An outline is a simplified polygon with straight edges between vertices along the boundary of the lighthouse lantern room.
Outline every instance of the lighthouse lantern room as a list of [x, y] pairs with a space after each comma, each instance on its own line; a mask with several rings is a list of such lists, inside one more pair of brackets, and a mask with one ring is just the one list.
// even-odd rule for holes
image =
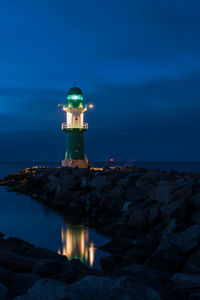
[[62, 162], [62, 166], [64, 167], [68, 166], [71, 167], [88, 168], [88, 161], [86, 156], [84, 152], [84, 135], [83, 137], [84, 132], [88, 130], [88, 124], [84, 122], [84, 112], [87, 111], [87, 105], [83, 105], [83, 95], [81, 89], [75, 86], [70, 88], [67, 95], [67, 104], [62, 105], [63, 109], [66, 113], [66, 122], [62, 123], [62, 130], [67, 133], [67, 145], [66, 149], [65, 158]]

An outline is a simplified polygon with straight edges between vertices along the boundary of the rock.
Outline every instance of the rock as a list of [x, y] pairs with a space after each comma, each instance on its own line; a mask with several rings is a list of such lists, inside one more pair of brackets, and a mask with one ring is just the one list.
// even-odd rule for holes
[[25, 295], [19, 296], [14, 300], [62, 300], [66, 300], [70, 298], [68, 298], [69, 292], [69, 286], [64, 283], [50, 279], [40, 279], [31, 287]]
[[132, 214], [128, 220], [127, 225], [128, 225], [134, 229], [134, 230], [138, 232], [142, 232], [146, 229], [148, 222], [148, 211], [141, 207], [142, 208], [139, 207], [135, 208]]
[[4, 267], [10, 270], [18, 272], [30, 272], [33, 266], [35, 261], [34, 260], [23, 256], [16, 253], [10, 251], [6, 249], [0, 248], [0, 266]]
[[36, 273], [40, 275], [40, 277], [46, 277], [60, 273], [64, 271], [64, 267], [63, 263], [60, 262], [62, 261], [55, 260], [39, 259], [41, 260], [37, 261], [32, 270], [32, 272]]
[[0, 282], [0, 298], [1, 300], [5, 300], [8, 299], [8, 290], [6, 286]]
[[132, 248], [132, 242], [129, 240], [118, 239], [114, 239], [112, 240], [106, 244], [98, 248], [100, 249], [107, 252], [116, 253], [125, 253], [123, 252], [131, 248]]
[[24, 255], [30, 258], [37, 259], [46, 259], [53, 260], [55, 259], [63, 261], [67, 261], [67, 257], [62, 255], [58, 254], [57, 253], [45, 248], [39, 247], [35, 248], [28, 248]]
[[185, 273], [196, 274], [200, 275], [200, 248], [199, 248], [195, 250], [193, 250], [195, 251], [190, 254], [186, 263], [184, 266], [184, 269], [183, 269]]
[[160, 205], [156, 203], [157, 204], [153, 204], [149, 207], [148, 208], [148, 224], [153, 225], [159, 223], [161, 220], [161, 218]]
[[91, 269], [90, 269], [78, 260], [77, 259], [73, 259], [66, 264], [65, 264], [64, 268], [64, 272], [58, 274], [50, 277], [53, 279], [61, 281], [68, 283], [72, 283], [83, 278], [84, 277], [95, 273], [97, 272]]
[[[119, 277], [117, 278], [124, 276], [133, 277], [135, 280], [135, 282], [140, 282], [142, 278], [144, 282], [144, 289], [146, 285], [150, 286], [159, 293], [160, 297], [164, 300], [164, 299], [168, 300], [169, 299], [174, 300], [181, 299], [185, 299], [185, 295], [184, 291], [180, 288], [177, 289], [175, 285], [171, 280], [171, 274], [167, 272], [161, 272], [150, 267], [146, 265], [136, 264], [129, 264], [129, 265], [122, 268], [116, 269], [112, 274], [113, 278]], [[142, 299], [146, 299], [144, 293], [144, 298]], [[134, 298], [132, 299], [138, 299], [136, 298], [132, 297]], [[148, 295], [147, 298], [148, 300]]]
[[24, 255], [24, 253], [30, 249], [34, 248], [35, 247], [31, 244], [21, 239], [15, 237], [11, 237], [4, 240], [4, 245], [7, 249], [12, 251], [16, 253]]
[[26, 293], [29, 288], [39, 279], [39, 275], [34, 273], [28, 274], [30, 273], [22, 273], [20, 274], [16, 273], [13, 277], [12, 282], [8, 289], [9, 289], [9, 293], [11, 297], [15, 297], [22, 294]]
[[96, 201], [96, 206], [102, 207], [106, 210], [120, 211], [123, 206], [124, 202], [123, 193], [124, 192], [120, 190], [123, 189], [119, 186], [117, 186], [108, 193], [98, 192], [96, 195], [99, 200]]
[[[90, 277], [86, 277], [80, 281], [75, 283], [71, 285], [71, 293], [70, 291], [71, 296], [70, 299], [77, 300], [83, 300], [96, 299], [100, 300], [106, 299], [104, 300], [113, 299], [119, 299], [119, 297], [124, 300], [123, 294], [122, 287], [118, 289], [118, 294], [116, 291], [116, 285], [117, 285], [116, 281], [112, 279], [107, 277], [103, 277], [89, 276]], [[130, 296], [132, 295], [127, 295], [124, 288], [124, 294], [126, 294], [127, 298], [127, 300], [131, 299]]]
[[193, 195], [190, 200], [191, 204], [194, 206], [195, 210], [196, 211], [200, 212], [200, 193]]
[[196, 275], [192, 275], [183, 273], [175, 273], [172, 277], [172, 281], [179, 285], [183, 288], [192, 288], [196, 287], [200, 288], [200, 276]]
[[74, 171], [70, 168], [66, 167], [62, 167], [62, 169], [61, 167], [58, 173], [58, 178], [65, 180], [65, 179], [67, 180], [68, 178], [73, 176], [72, 172]]
[[142, 185], [128, 188], [125, 194], [125, 196], [128, 202], [129, 201], [134, 202], [135, 206], [139, 201], [141, 201], [148, 197], [148, 193], [151, 191], [152, 187], [152, 185], [150, 184], [144, 184]]
[[48, 177], [47, 175], [47, 179], [51, 182], [53, 183], [54, 182], [58, 182], [58, 177], [53, 175], [49, 175]]
[[172, 195], [175, 190], [176, 189], [172, 186], [168, 185], [158, 185], [156, 191], [154, 200], [155, 199], [157, 202], [162, 203], [169, 203], [172, 199]]
[[126, 177], [119, 180], [119, 185], [126, 189], [128, 188], [126, 187], [134, 186], [136, 184], [138, 177], [139, 179], [139, 174], [137, 173], [131, 173], [126, 176]]
[[176, 219], [171, 219], [170, 221], [162, 232], [163, 237], [164, 236], [167, 236], [171, 233], [175, 231], [177, 228]]
[[194, 224], [200, 225], [200, 212], [196, 212], [198, 213], [194, 213], [191, 217], [191, 223]]
[[83, 177], [81, 181], [81, 188], [85, 188], [89, 187], [91, 179], [87, 177]]
[[132, 203], [131, 201], [128, 201], [124, 203], [122, 208], [122, 212], [126, 212], [128, 210]]
[[107, 192], [111, 190], [112, 186], [112, 182], [111, 177], [107, 175], [97, 174], [92, 180], [90, 183], [91, 188], [96, 189], [98, 191]]
[[47, 183], [42, 186], [42, 191], [45, 195], [49, 195], [49, 197], [51, 193], [54, 193], [54, 195], [56, 191], [59, 183], [58, 182], [58, 178], [56, 181], [52, 182], [53, 181], [48, 181]]
[[180, 249], [176, 246], [168, 241], [162, 241], [160, 244], [153, 253], [151, 257], [147, 259], [146, 263], [151, 265], [152, 266], [165, 271], [180, 271], [184, 263], [183, 257], [182, 257]]
[[112, 210], [116, 212], [120, 213], [124, 204], [124, 200], [123, 197], [119, 196], [121, 195], [115, 195], [117, 196], [113, 197], [111, 201], [110, 202], [109, 204], [108, 202], [108, 210], [109, 208], [112, 212]]
[[171, 243], [172, 243], [180, 249], [183, 254], [187, 253], [192, 250], [199, 245], [200, 239], [200, 225], [194, 225], [192, 226], [191, 226], [184, 231], [179, 233], [173, 233], [168, 236], [167, 239], [169, 239]]
[[145, 183], [154, 184], [158, 181], [164, 180], [166, 178], [166, 174], [164, 174], [164, 172], [160, 170], [147, 170], [149, 171], [141, 175], [137, 182], [136, 181], [136, 186], [143, 185]]
[[128, 264], [128, 260], [125, 258], [121, 256], [116, 254], [113, 254], [108, 256], [102, 257], [100, 259], [101, 270], [109, 272], [124, 266]]
[[190, 201], [189, 200], [192, 194], [192, 184], [185, 184], [185, 185], [178, 188], [174, 194], [173, 193], [172, 200], [174, 201], [182, 199]]
[[89, 192], [91, 193], [87, 193], [80, 195], [80, 196], [78, 200], [81, 204], [83, 206], [83, 210], [87, 212], [87, 213], [91, 211], [96, 204], [97, 202], [97, 197], [95, 192]]
[[[68, 191], [72, 191], [77, 190], [80, 188], [81, 184], [81, 178], [79, 175], [78, 177], [76, 176], [74, 171], [70, 170], [68, 170], [68, 168], [61, 168], [59, 177], [60, 191], [60, 196], [66, 196], [68, 192]], [[69, 171], [74, 173], [69, 174]]]
[[0, 282], [1, 282], [6, 286], [9, 291], [9, 297], [11, 297], [12, 298], [24, 293], [35, 283], [35, 281], [39, 279], [39, 275], [38, 274], [30, 273], [32, 274], [26, 273], [21, 273], [21, 274], [10, 271], [4, 268], [0, 267]]
[[188, 300], [199, 300], [200, 298], [200, 291], [193, 291], [195, 292], [191, 292], [188, 298]]
[[93, 299], [104, 300], [130, 300], [134, 299], [141, 300], [162, 300], [158, 292], [149, 286], [144, 284], [144, 283], [139, 281], [134, 278], [126, 277], [126, 276], [114, 279], [108, 277], [104, 277], [90, 276], [84, 278], [78, 282], [75, 283], [70, 286], [70, 300], [89, 300]]
[[152, 232], [141, 236], [139, 236], [132, 241], [132, 249], [126, 252], [126, 257], [129, 261], [131, 263], [135, 262], [138, 263], [142, 263], [148, 258], [149, 258], [158, 246], [160, 242], [160, 234], [156, 232]]
[[162, 205], [161, 208], [161, 215], [164, 222], [167, 223], [173, 218], [176, 218], [178, 222], [184, 222], [187, 215], [187, 202], [184, 200], [177, 200], [179, 201], [175, 201]]

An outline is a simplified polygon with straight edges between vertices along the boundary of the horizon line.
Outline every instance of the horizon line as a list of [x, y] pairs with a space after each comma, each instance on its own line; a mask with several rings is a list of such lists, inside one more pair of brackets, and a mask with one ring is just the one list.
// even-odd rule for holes
[[[166, 161], [162, 161], [164, 160], [158, 161], [133, 161], [129, 160], [125, 161], [120, 161], [120, 160], [118, 161], [113, 162], [116, 163], [148, 163], [200, 163], [200, 161], [183, 161], [170, 161], [172, 160]], [[0, 161], [0, 164], [17, 164], [34, 163], [48, 163], [59, 164], [59, 162], [57, 161]], [[96, 160], [98, 161], [90, 161], [93, 163], [105, 163], [105, 161], [101, 160], [103, 161], [98, 160], [100, 161]]]

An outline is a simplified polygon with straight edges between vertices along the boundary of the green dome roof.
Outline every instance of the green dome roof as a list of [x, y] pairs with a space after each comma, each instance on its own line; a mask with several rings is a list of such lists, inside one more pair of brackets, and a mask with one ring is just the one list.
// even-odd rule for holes
[[68, 92], [68, 95], [83, 95], [81, 89], [77, 87], [73, 86], [75, 87], [70, 88]]

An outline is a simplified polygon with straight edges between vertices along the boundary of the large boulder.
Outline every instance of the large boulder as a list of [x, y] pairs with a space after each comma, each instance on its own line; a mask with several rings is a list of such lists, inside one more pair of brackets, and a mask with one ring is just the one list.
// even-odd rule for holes
[[124, 266], [128, 264], [129, 262], [126, 258], [121, 255], [116, 254], [112, 254], [104, 257], [101, 257], [100, 260], [101, 270], [108, 272], [110, 272]]
[[34, 248], [35, 247], [31, 244], [19, 238], [14, 237], [10, 237], [6, 239], [1, 239], [0, 242], [0, 247], [3, 248], [7, 249], [16, 253], [24, 255], [24, 253], [30, 249]]
[[161, 219], [161, 212], [160, 205], [158, 203], [155, 203], [151, 204], [148, 208], [148, 224], [152, 226], [152, 225], [160, 223]]
[[40, 275], [40, 277], [46, 277], [60, 273], [64, 271], [64, 265], [61, 261], [57, 260], [53, 260], [41, 259], [37, 261], [32, 270], [32, 272], [36, 273]]
[[175, 273], [172, 277], [172, 281], [179, 285], [183, 288], [200, 288], [200, 276], [196, 275], [187, 274], [183, 273]]
[[166, 238], [173, 244], [178, 247], [183, 254], [187, 254], [188, 253], [199, 245], [200, 241], [200, 225], [194, 225], [192, 226], [191, 226], [184, 231], [179, 233], [173, 233], [169, 234]]
[[140, 236], [140, 235], [132, 241], [132, 249], [126, 252], [126, 257], [129, 261], [130, 262], [142, 263], [148, 258], [149, 258], [158, 246], [160, 242], [160, 237], [161, 235], [157, 232], [150, 232], [150, 233], [143, 235]]
[[0, 266], [3, 267], [4, 267], [10, 270], [18, 272], [30, 272], [35, 262], [33, 259], [26, 257], [23, 256], [13, 252], [6, 249], [0, 248]]
[[123, 254], [124, 252], [125, 251], [132, 248], [132, 242], [130, 240], [122, 239], [114, 239], [112, 240], [106, 244], [98, 248], [107, 252], [114, 253], [119, 253]]
[[39, 279], [39, 275], [35, 273], [22, 273], [20, 274], [16, 272], [12, 278], [12, 282], [10, 286], [8, 287], [9, 293], [9, 294], [11, 297], [15, 297], [22, 294], [26, 293], [29, 288]]
[[0, 282], [0, 299], [3, 300], [7, 300], [8, 298], [8, 290], [6, 286]]
[[[189, 201], [191, 196], [192, 196], [192, 184], [190, 183], [185, 183], [185, 184], [179, 187], [178, 188], [174, 194], [173, 193], [172, 200], [174, 201], [178, 200], [183, 199], [187, 201]], [[175, 185], [176, 187], [178, 186], [176, 185]]]
[[145, 230], [147, 226], [148, 222], [148, 210], [143, 208], [143, 207], [138, 206], [140, 207], [136, 207], [129, 218], [127, 224], [128, 225], [134, 230], [138, 232], [141, 232]]
[[68, 262], [68, 263], [64, 265], [64, 271], [61, 273], [51, 276], [51, 278], [57, 280], [62, 281], [68, 283], [72, 283], [81, 279], [86, 276], [94, 274], [96, 274], [96, 271], [91, 269], [90, 269], [79, 260], [77, 259], [73, 259]]
[[192, 274], [195, 274], [200, 275], [200, 248], [195, 249], [191, 254], [190, 254], [186, 263], [184, 267], [184, 272]]
[[158, 247], [156, 249], [151, 256], [146, 262], [148, 264], [156, 268], [166, 271], [180, 271], [184, 263], [183, 257], [179, 248], [173, 244], [168, 241], [162, 241]]
[[37, 259], [43, 259], [54, 260], [56, 259], [62, 261], [67, 261], [67, 257], [62, 255], [58, 254], [57, 253], [45, 248], [40, 247], [34, 248], [29, 247], [26, 251], [25, 250], [24, 256], [26, 256], [30, 258]]
[[16, 297], [15, 300], [64, 300], [69, 299], [68, 294], [69, 296], [69, 288], [67, 284], [55, 280], [49, 279], [40, 279], [30, 288], [26, 294]]
[[179, 271], [184, 266], [185, 262], [185, 258], [188, 253], [199, 245], [200, 239], [200, 225], [193, 225], [186, 230], [182, 232], [178, 233], [168, 233], [166, 230], [164, 233], [160, 244], [152, 255], [147, 262], [151, 265], [169, 270], [175, 271]]
[[191, 223], [193, 224], [200, 225], [200, 212], [197, 212], [193, 214], [192, 215], [190, 219]]
[[176, 183], [177, 182], [173, 183], [164, 181], [163, 183], [162, 181], [156, 186], [155, 184], [154, 186], [149, 194], [149, 197], [158, 202], [165, 204], [169, 203], [170, 201], [174, 201], [182, 199], [187, 200], [189, 200], [192, 194], [192, 186], [188, 184], [177, 186]]
[[174, 187], [169, 185], [170, 184], [164, 185], [161, 184], [156, 187], [157, 186], [154, 186], [149, 196], [154, 200], [158, 201], [157, 202], [165, 204], [170, 202], [172, 200], [172, 196], [175, 191], [175, 189]]
[[48, 192], [53, 193], [51, 192], [55, 192], [58, 187], [59, 183], [59, 181], [58, 177], [51, 175], [50, 175], [46, 178], [48, 178]]
[[111, 177], [112, 176], [100, 174], [97, 174], [92, 180], [90, 183], [90, 187], [93, 189], [98, 190], [96, 191], [106, 192], [110, 191], [112, 189], [113, 185]]
[[13, 298], [14, 297], [21, 294], [26, 293], [29, 288], [39, 279], [39, 275], [34, 273], [16, 273], [12, 271], [10, 271], [4, 268], [0, 267], [0, 282], [1, 282], [6, 286], [9, 291], [9, 297]]
[[123, 178], [119, 180], [119, 185], [124, 188], [127, 189], [127, 188], [135, 185], [140, 175], [137, 173], [131, 173], [129, 174]]
[[154, 169], [150, 170], [147, 170], [149, 171], [145, 173], [140, 176], [136, 183], [137, 186], [149, 183], [150, 184], [155, 184], [159, 181], [164, 180], [166, 179], [166, 175], [163, 171]]
[[164, 204], [160, 207], [161, 213], [162, 218], [165, 223], [169, 223], [170, 220], [174, 218], [180, 223], [180, 222], [184, 222], [188, 212], [187, 207], [188, 209], [187, 201], [183, 200], [178, 200], [165, 204]]
[[200, 193], [196, 193], [198, 194], [193, 195], [190, 200], [191, 204], [194, 206], [195, 210], [195, 211], [200, 212]]
[[[167, 300], [169, 299], [174, 300], [181, 299], [185, 299], [185, 295], [184, 291], [180, 288], [177, 289], [175, 285], [171, 280], [171, 273], [166, 272], [162, 272], [151, 267], [145, 264], [130, 264], [126, 266], [121, 268], [116, 269], [112, 274], [113, 278], [114, 276], [118, 277], [127, 276], [135, 278], [135, 282], [140, 282], [141, 279], [144, 280], [146, 286], [147, 285], [153, 287], [153, 289], [159, 292], [159, 294], [163, 300]], [[137, 299], [137, 297], [135, 298], [132, 299]], [[145, 295], [144, 298], [142, 299], [145, 299]]]
[[136, 204], [141, 201], [147, 198], [148, 198], [148, 194], [149, 194], [153, 186], [150, 184], [145, 184], [137, 186], [132, 186], [126, 190], [125, 195], [127, 201], [131, 201], [135, 204]]
[[145, 284], [141, 281], [139, 281], [133, 277], [120, 277], [116, 279], [108, 278], [110, 277], [104, 277], [90, 276], [84, 278], [78, 282], [75, 283], [70, 286], [70, 300], [89, 300], [93, 299], [104, 300], [130, 300], [134, 299], [141, 300], [160, 300], [162, 299], [158, 292], [149, 286]]
[[[125, 201], [124, 196], [124, 190], [120, 185], [116, 185], [107, 195], [109, 195], [109, 201], [107, 201], [106, 206], [108, 208], [112, 210], [122, 211], [121, 210]], [[105, 207], [105, 203], [104, 201], [104, 205]], [[100, 204], [102, 203], [101, 201]]]

